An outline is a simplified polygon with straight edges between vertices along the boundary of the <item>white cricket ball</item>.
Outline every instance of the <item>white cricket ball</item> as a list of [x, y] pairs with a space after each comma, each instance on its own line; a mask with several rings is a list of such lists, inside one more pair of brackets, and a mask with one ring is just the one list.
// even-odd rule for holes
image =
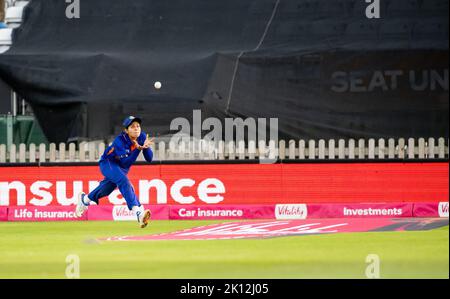
[[162, 85], [161, 82], [157, 81], [154, 83], [154, 86], [156, 89], [160, 89]]

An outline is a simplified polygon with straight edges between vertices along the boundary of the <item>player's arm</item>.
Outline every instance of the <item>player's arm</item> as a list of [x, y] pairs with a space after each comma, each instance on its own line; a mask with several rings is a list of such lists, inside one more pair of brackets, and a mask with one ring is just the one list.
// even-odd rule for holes
[[143, 152], [144, 157], [146, 161], [150, 163], [152, 161], [153, 157], [153, 152], [151, 148], [151, 147], [153, 144], [153, 142], [154, 138], [149, 138], [148, 134], [143, 133], [143, 138], [145, 138], [145, 139], [142, 146], [138, 149], [141, 149]]
[[118, 160], [121, 165], [121, 166], [125, 166], [129, 165], [135, 161], [139, 153], [139, 151], [132, 151], [128, 153], [127, 152], [124, 144], [119, 138], [114, 141], [114, 145], [115, 151], [114, 150], [115, 159]]
[[119, 160], [126, 155], [126, 152], [123, 145], [118, 136], [113, 142], [109, 148], [108, 152], [106, 153], [107, 157], [112, 158], [116, 160]]
[[147, 149], [143, 149], [143, 154], [146, 161], [150, 163], [151, 161], [152, 163], [153, 156], [153, 152], [151, 148], [145, 148]]
[[138, 155], [140, 151], [144, 151], [143, 152], [144, 157], [147, 162], [151, 162], [153, 158], [153, 153], [151, 148], [150, 147], [153, 143], [153, 138], [150, 139], [148, 135], [142, 132], [141, 134], [136, 141], [134, 141], [135, 146], [136, 150], [131, 153], [134, 154]]

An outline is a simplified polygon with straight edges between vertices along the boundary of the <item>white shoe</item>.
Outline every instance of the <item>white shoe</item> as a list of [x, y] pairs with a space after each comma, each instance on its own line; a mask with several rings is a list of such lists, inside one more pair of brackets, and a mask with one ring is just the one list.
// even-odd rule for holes
[[142, 212], [138, 211], [137, 214], [139, 224], [141, 228], [145, 228], [148, 224], [150, 220], [151, 216], [151, 211], [147, 209], [148, 210], [146, 210]]
[[79, 194], [77, 203], [75, 211], [75, 217], [78, 218], [82, 217], [84, 213], [88, 208], [88, 205], [85, 205], [83, 201], [83, 198], [87, 195], [83, 192]]

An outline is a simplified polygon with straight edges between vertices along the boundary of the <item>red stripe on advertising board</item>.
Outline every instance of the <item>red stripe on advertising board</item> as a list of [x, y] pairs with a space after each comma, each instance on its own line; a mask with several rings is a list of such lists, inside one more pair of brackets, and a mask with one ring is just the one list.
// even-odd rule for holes
[[[382, 163], [266, 164], [219, 164], [175, 165], [136, 165], [130, 171], [129, 178], [143, 204], [189, 204], [193, 205], [216, 204], [268, 204], [291, 203], [359, 203], [408, 202], [430, 202], [447, 201], [449, 196], [449, 179], [448, 162], [435, 163]], [[55, 167], [2, 167], [0, 174], [0, 206], [25, 205], [45, 206], [49, 205], [66, 206], [75, 204], [77, 193], [81, 191], [88, 192], [103, 178], [97, 166], [59, 166]], [[123, 204], [124, 201], [117, 189], [108, 198], [101, 199], [100, 204]]]

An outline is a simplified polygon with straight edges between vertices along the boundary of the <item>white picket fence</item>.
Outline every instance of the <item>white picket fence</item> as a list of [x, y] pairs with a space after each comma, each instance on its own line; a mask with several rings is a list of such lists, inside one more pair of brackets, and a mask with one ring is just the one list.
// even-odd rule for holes
[[[267, 145], [263, 140], [257, 143], [251, 141], [247, 144], [242, 141], [237, 143], [233, 142], [226, 143], [222, 141], [217, 144], [209, 143], [203, 140], [196, 142], [186, 141], [172, 142], [157, 141], [153, 148], [155, 161], [174, 160], [239, 160], [267, 158], [272, 159], [310, 160], [315, 159], [426, 159], [449, 158], [449, 140], [444, 138], [430, 138], [408, 139], [400, 138], [396, 140], [392, 138], [386, 140], [381, 138], [377, 140], [373, 139], [326, 140], [280, 140], [277, 145], [272, 139]], [[0, 144], [0, 163], [71, 162], [93, 162], [98, 161], [106, 147], [105, 143], [97, 142], [81, 142], [77, 150], [75, 143], [66, 144], [61, 142], [58, 146], [52, 142], [47, 149], [45, 144], [38, 145], [32, 144], [27, 148], [25, 144], [11, 145], [8, 151], [4, 144]], [[138, 161], [143, 160], [143, 156], [139, 155]]]

